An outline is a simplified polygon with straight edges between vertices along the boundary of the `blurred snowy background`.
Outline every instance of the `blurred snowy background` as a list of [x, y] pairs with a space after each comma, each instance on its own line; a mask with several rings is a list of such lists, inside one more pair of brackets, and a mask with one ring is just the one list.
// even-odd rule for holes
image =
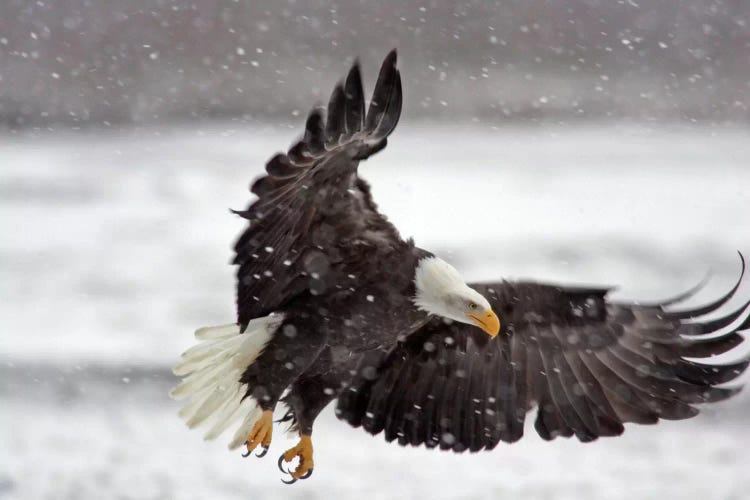
[[[278, 432], [267, 460], [243, 459], [182, 426], [166, 393], [174, 381], [168, 368], [190, 343], [195, 327], [233, 320], [233, 274], [230, 246], [243, 224], [226, 210], [246, 205], [248, 184], [274, 152], [285, 148], [301, 130], [308, 107], [323, 100], [357, 55], [362, 60], [366, 89], [371, 89], [382, 56], [398, 46], [406, 99], [402, 121], [387, 149], [360, 169], [373, 185], [376, 201], [406, 235], [450, 260], [472, 279], [529, 278], [574, 283], [619, 285], [615, 299], [657, 299], [687, 288], [712, 269], [713, 279], [695, 302], [708, 300], [729, 287], [739, 271], [736, 249], [750, 255], [750, 9], [745, 0], [493, 2], [290, 2], [6, 0], [0, 3], [0, 299], [0, 498], [328, 498], [333, 495], [381, 498], [691, 498], [740, 499], [750, 497], [750, 395], [710, 407], [694, 420], [627, 429], [625, 436], [584, 445], [572, 440], [543, 443], [529, 427], [523, 441], [478, 455], [457, 455], [400, 448], [338, 423], [330, 410], [318, 422], [314, 478], [290, 487], [280, 484], [274, 458], [292, 443]], [[747, 283], [729, 309], [750, 297]]]

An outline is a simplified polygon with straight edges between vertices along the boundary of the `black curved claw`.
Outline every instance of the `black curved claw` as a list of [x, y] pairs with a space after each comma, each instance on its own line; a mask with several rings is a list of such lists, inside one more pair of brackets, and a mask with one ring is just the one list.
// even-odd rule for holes
[[262, 448], [262, 452], [258, 454], [254, 455], [258, 458], [261, 458], [265, 456], [267, 453], [269, 449], [269, 446], [263, 446]]
[[314, 469], [312, 468], [311, 468], [302, 476], [298, 479], [303, 480], [309, 478], [312, 474]]
[[[282, 473], [290, 476], [290, 480], [281, 479], [281, 482], [285, 484], [291, 484], [295, 483], [298, 479], [291, 476], [291, 472], [289, 470], [285, 470], [282, 464], [285, 462], [284, 455], [283, 453], [279, 458], [277, 464], [279, 469]], [[303, 477], [299, 479], [304, 479], [309, 477], [309, 473]], [[265, 454], [265, 449], [264, 452]]]
[[[244, 453], [242, 453], [242, 457], [245, 458], [247, 458], [249, 455], [250, 457], [251, 451], [249, 450]], [[247, 441], [243, 444], [246, 446], [249, 445], [249, 441]]]
[[280, 471], [285, 474], [289, 474], [289, 471], [284, 469], [282, 465], [282, 464], [284, 461], [284, 454], [283, 454], [279, 457], [277, 465]]

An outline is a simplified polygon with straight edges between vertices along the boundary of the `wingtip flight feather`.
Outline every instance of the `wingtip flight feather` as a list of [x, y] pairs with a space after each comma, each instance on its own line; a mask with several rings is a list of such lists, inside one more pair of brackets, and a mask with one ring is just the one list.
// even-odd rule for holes
[[674, 311], [667, 311], [666, 314], [670, 319], [693, 319], [710, 313], [718, 309], [729, 301], [735, 294], [743, 282], [746, 271], [746, 262], [742, 253], [738, 251], [741, 262], [741, 272], [734, 286], [726, 293], [714, 301], [708, 304], [694, 308]]
[[344, 86], [345, 108], [345, 120], [346, 130], [348, 134], [353, 134], [358, 132], [363, 129], [365, 115], [364, 94], [361, 73], [358, 61], [356, 59], [347, 76]]

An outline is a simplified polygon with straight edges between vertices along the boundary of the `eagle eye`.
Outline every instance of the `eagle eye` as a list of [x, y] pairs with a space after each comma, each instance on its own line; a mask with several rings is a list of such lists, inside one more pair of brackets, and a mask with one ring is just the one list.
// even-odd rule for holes
[[476, 310], [478, 306], [477, 305], [476, 303], [472, 302], [471, 301], [468, 305], [469, 309], [474, 310]]

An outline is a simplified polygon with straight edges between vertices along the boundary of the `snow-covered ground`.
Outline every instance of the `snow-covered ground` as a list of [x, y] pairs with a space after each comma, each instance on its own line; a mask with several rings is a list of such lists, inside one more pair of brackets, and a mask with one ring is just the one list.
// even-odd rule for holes
[[[584, 445], [574, 441], [541, 442], [530, 429], [522, 442], [470, 457], [396, 447], [337, 422], [330, 411], [323, 415], [316, 431], [316, 470], [312, 479], [287, 488], [279, 482], [274, 459], [290, 444], [279, 432], [266, 460], [244, 459], [225, 451], [224, 442], [205, 444], [198, 433], [184, 430], [166, 393], [173, 380], [166, 369], [188, 344], [195, 327], [233, 320], [233, 280], [229, 247], [243, 224], [226, 209], [243, 207], [249, 199], [247, 186], [273, 152], [286, 147], [299, 128], [198, 127], [106, 133], [74, 132], [3, 136], [0, 141], [0, 296], [4, 305], [0, 320], [0, 497], [17, 498], [326, 498], [332, 496], [467, 498], [750, 498], [750, 396], [744, 393], [692, 420], [628, 430], [623, 437]], [[450, 259], [472, 279], [523, 278], [619, 285], [615, 298], [659, 298], [687, 288], [712, 269], [715, 277], [696, 301], [706, 300], [728, 287], [739, 270], [736, 249], [750, 255], [750, 138], [746, 129], [618, 126], [507, 128], [428, 126], [403, 123], [386, 150], [361, 168], [382, 208], [408, 237]], [[750, 298], [748, 284], [739, 293]]]
[[315, 432], [315, 475], [290, 487], [281, 483], [275, 460], [284, 450], [296, 444], [277, 428], [270, 452], [264, 459], [242, 458], [239, 452], [227, 452], [226, 441], [205, 443], [197, 432], [186, 429], [175, 415], [178, 406], [164, 397], [171, 383], [167, 371], [48, 370], [38, 367], [15, 371], [6, 367], [1, 371], [3, 407], [0, 413], [2, 461], [0, 472], [0, 498], [48, 499], [117, 498], [150, 499], [186, 499], [361, 498], [572, 499], [701, 499], [734, 500], [747, 499], [750, 492], [750, 423], [748, 398], [732, 400], [689, 421], [671, 422], [645, 427], [629, 426], [622, 437], [583, 444], [573, 440], [542, 441], [528, 425], [525, 439], [512, 445], [500, 444], [494, 451], [461, 455], [396, 446], [337, 421], [329, 409], [319, 418]]

